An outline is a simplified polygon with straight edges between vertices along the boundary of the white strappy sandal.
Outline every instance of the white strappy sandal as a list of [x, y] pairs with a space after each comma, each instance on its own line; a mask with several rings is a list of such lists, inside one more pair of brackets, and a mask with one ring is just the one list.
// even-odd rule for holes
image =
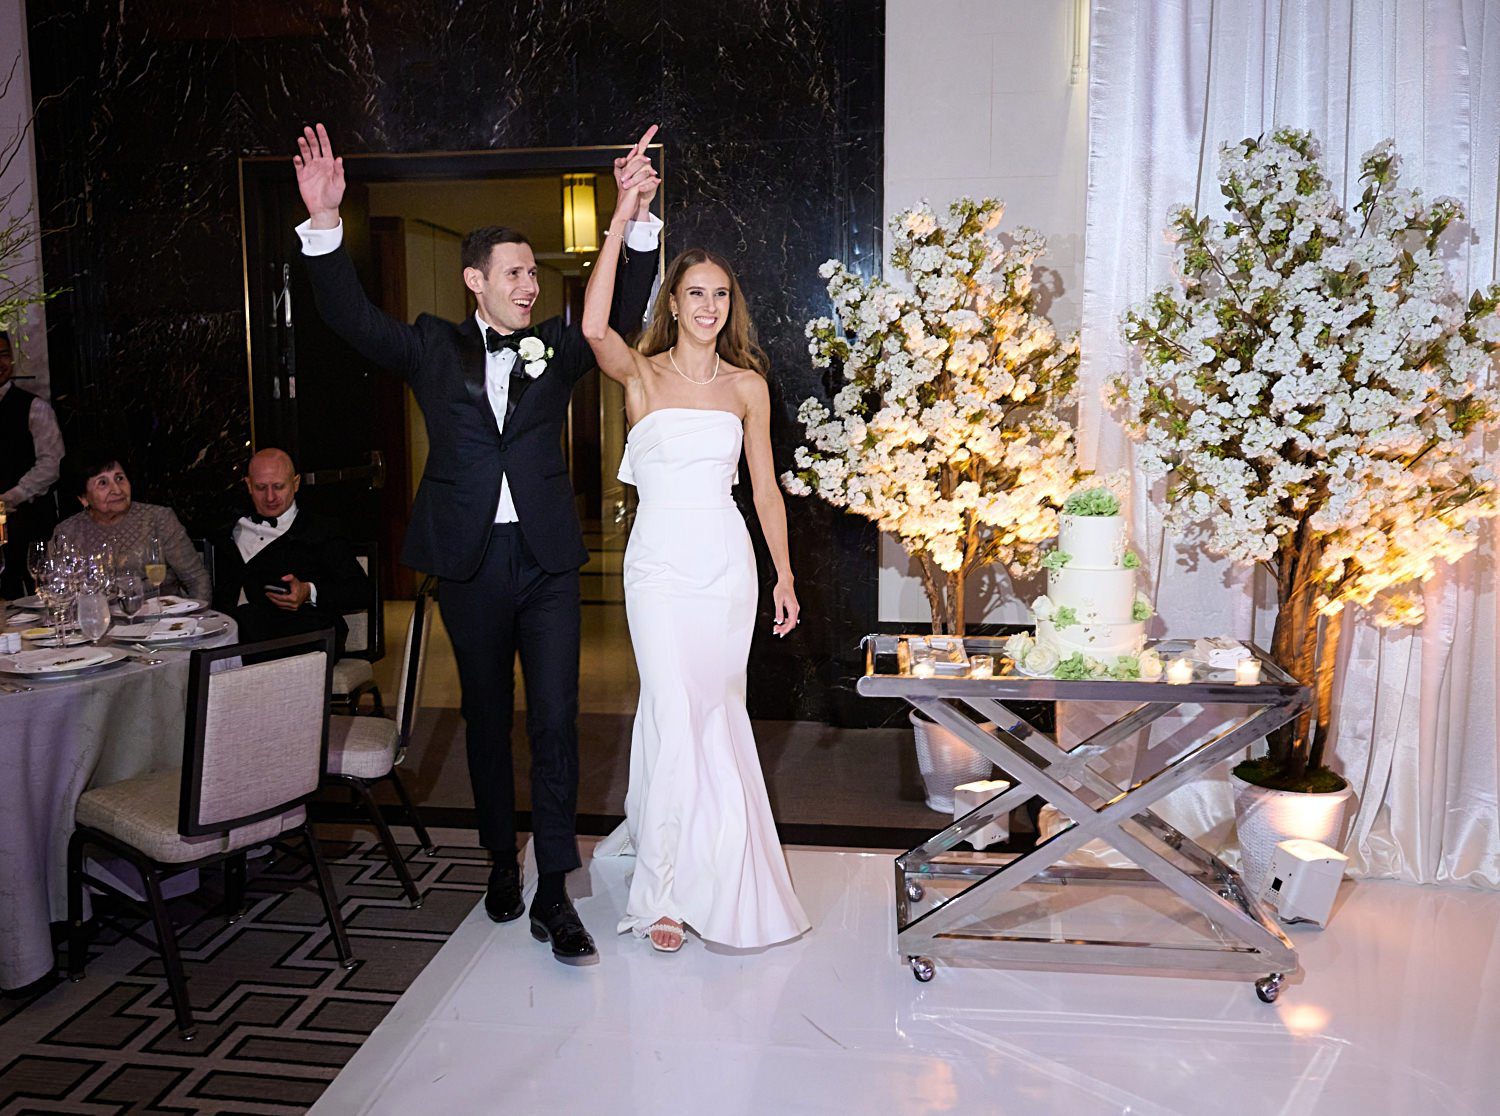
[[[647, 937], [655, 951], [667, 953], [674, 953], [680, 950], [685, 940], [686, 926], [663, 916], [647, 928]], [[676, 936], [675, 944], [667, 945], [659, 944], [655, 936], [658, 932]]]

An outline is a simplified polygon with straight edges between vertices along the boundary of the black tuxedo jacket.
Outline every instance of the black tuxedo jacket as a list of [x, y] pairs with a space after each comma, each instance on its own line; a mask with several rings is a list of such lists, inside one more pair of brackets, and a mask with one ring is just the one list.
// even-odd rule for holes
[[[538, 564], [550, 574], [580, 568], [589, 559], [574, 505], [572, 485], [562, 450], [563, 428], [573, 387], [595, 362], [579, 325], [565, 326], [558, 316], [539, 323], [534, 331], [554, 352], [544, 372], [527, 386], [501, 432], [485, 390], [485, 347], [473, 316], [458, 325], [423, 313], [412, 326], [395, 321], [371, 303], [360, 284], [345, 249], [305, 258], [319, 312], [329, 326], [364, 356], [408, 382], [422, 410], [431, 448], [414, 502], [401, 558], [403, 564], [445, 579], [466, 580], [478, 570], [491, 532], [503, 478], [507, 477], [523, 535]], [[624, 336], [634, 331], [642, 320], [656, 271], [656, 253], [639, 252], [622, 261], [612, 306], [612, 326]]]
[[[285, 532], [245, 563], [233, 538], [233, 523], [213, 535], [214, 608], [235, 616], [240, 625], [242, 641], [247, 642], [325, 628], [334, 628], [340, 650], [348, 630], [342, 614], [364, 610], [369, 605], [372, 590], [369, 578], [357, 560], [352, 543], [337, 524], [299, 505], [295, 519]], [[317, 604], [306, 603], [294, 613], [279, 609], [266, 598], [265, 585], [279, 584], [286, 573], [317, 585]], [[242, 589], [247, 604], [237, 605]]]

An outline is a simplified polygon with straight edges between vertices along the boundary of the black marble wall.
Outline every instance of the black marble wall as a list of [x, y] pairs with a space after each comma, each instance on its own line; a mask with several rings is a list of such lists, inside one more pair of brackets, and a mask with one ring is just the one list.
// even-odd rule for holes
[[[827, 309], [816, 267], [829, 256], [878, 268], [881, 213], [884, 0], [639, 0], [542, 0], [456, 4], [450, 0], [33, 0], [28, 9], [47, 283], [69, 289], [48, 311], [53, 386], [70, 433], [104, 432], [121, 443], [143, 497], [171, 501], [191, 523], [216, 515], [243, 459], [249, 428], [237, 159], [245, 155], [288, 154], [303, 122], [324, 120], [344, 153], [460, 150], [625, 143], [655, 120], [665, 146], [667, 251], [703, 244], [735, 260], [773, 366], [778, 461], [790, 461], [798, 401], [825, 388], [806, 360], [803, 322]], [[837, 679], [854, 668], [854, 643], [875, 621], [875, 536], [866, 525], [806, 500], [789, 500], [793, 552], [806, 622], [792, 640], [758, 640], [752, 656], [751, 711], [763, 716], [850, 719], [859, 711]]]

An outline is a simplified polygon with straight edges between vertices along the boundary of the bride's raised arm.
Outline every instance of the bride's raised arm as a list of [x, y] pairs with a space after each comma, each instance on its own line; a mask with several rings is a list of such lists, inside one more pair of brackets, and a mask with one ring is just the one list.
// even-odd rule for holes
[[620, 186], [613, 215], [586, 288], [582, 318], [582, 332], [593, 351], [601, 372], [622, 383], [627, 383], [638, 374], [638, 363], [646, 360], [631, 348], [610, 324], [611, 305], [619, 262], [628, 223], [637, 217], [643, 193], [654, 193], [658, 183], [656, 173], [645, 151], [657, 128], [653, 125], [641, 138], [630, 154], [616, 161]]
[[770, 396], [766, 380], [761, 375], [751, 375], [744, 378], [743, 401], [746, 407], [744, 423], [746, 459], [752, 485], [754, 506], [777, 574], [773, 595], [774, 634], [784, 637], [797, 625], [800, 609], [793, 587], [794, 580], [789, 557], [788, 532], [784, 501], [777, 480], [770, 436]]

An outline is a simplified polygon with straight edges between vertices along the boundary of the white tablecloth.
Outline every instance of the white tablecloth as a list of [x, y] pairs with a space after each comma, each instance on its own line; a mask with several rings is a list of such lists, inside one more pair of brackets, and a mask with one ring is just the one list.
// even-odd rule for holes
[[[6, 677], [5, 681], [31, 684], [31, 692], [0, 694], [0, 821], [0, 988], [16, 988], [43, 978], [55, 965], [49, 922], [66, 920], [66, 855], [77, 802], [85, 790], [181, 764], [190, 652], [160, 648], [149, 655], [164, 662], [150, 666], [131, 662], [92, 676], [53, 683]], [[229, 628], [201, 646], [222, 646], [238, 641], [237, 628], [231, 619]]]

